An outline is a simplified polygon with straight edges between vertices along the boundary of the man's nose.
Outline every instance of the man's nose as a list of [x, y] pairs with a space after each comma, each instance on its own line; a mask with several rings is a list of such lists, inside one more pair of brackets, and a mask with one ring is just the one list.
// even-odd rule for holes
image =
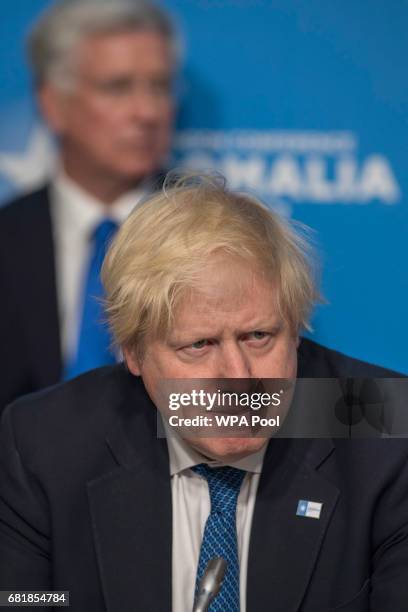
[[252, 374], [250, 361], [243, 348], [238, 343], [234, 343], [228, 346], [224, 346], [219, 356], [220, 360], [219, 365], [220, 378], [248, 378], [252, 377]]
[[142, 89], [134, 92], [129, 101], [129, 112], [133, 118], [148, 122], [157, 120], [161, 115], [163, 108], [158, 98], [150, 92]]

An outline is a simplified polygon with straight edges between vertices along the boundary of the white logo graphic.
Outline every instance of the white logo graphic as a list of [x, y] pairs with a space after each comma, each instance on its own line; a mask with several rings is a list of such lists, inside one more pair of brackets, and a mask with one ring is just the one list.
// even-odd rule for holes
[[55, 152], [49, 135], [45, 128], [37, 124], [33, 129], [29, 139], [25, 150], [19, 153], [12, 153], [0, 152], [0, 173], [4, 176], [19, 189], [23, 190], [27, 190], [41, 184], [50, 175], [55, 164]]
[[363, 158], [358, 153], [358, 143], [356, 135], [352, 132], [228, 131], [187, 130], [176, 135], [175, 148], [178, 163], [186, 167], [205, 170], [214, 169], [220, 171], [226, 177], [231, 188], [255, 192], [271, 203], [286, 206], [295, 203], [320, 204], [366, 204], [376, 200], [385, 205], [392, 205], [401, 201], [401, 191], [390, 162], [384, 154], [372, 153]]

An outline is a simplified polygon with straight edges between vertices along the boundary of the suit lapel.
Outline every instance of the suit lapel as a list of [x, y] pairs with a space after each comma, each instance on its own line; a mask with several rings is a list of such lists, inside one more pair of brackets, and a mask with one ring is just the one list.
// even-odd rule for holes
[[[110, 450], [119, 464], [116, 470], [88, 483], [88, 494], [96, 552], [104, 595], [108, 612], [133, 612], [137, 610], [159, 610], [165, 612], [171, 610], [172, 515], [171, 506], [171, 494], [167, 447], [165, 440], [158, 440], [151, 430], [152, 422], [145, 428], [146, 422], [139, 418], [136, 423], [128, 425], [125, 431], [122, 425], [114, 430], [107, 440]], [[151, 416], [155, 419], [155, 408], [151, 406]]]
[[[253, 519], [248, 564], [247, 595], [247, 612], [263, 612], [271, 607], [278, 612], [295, 612], [299, 609], [309, 582], [334, 508], [339, 494], [338, 489], [325, 480], [315, 469], [333, 451], [333, 443], [328, 440], [293, 440], [275, 439], [269, 444], [259, 485]], [[319, 519], [310, 518], [296, 515], [299, 500], [313, 501], [322, 503], [322, 511]]]

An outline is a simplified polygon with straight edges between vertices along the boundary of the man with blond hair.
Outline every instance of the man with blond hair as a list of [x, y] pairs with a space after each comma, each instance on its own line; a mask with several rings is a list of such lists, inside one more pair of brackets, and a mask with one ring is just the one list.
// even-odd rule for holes
[[138, 201], [161, 186], [163, 169], [169, 151], [175, 103], [173, 92], [179, 53], [179, 44], [172, 22], [165, 11], [148, 0], [61, 0], [46, 9], [30, 33], [28, 48], [36, 94], [42, 114], [57, 143], [58, 164], [49, 182], [38, 190], [20, 197], [0, 210], [0, 289], [7, 298], [0, 306], [0, 410], [14, 398], [74, 376], [91, 368], [115, 362], [118, 356], [111, 349], [111, 339], [99, 306], [102, 290], [99, 280], [100, 266], [110, 238]]
[[[408, 600], [408, 450], [405, 440], [369, 440], [268, 438], [252, 428], [250, 435], [238, 435], [230, 428], [209, 433], [204, 420], [191, 430], [172, 431], [164, 400], [168, 388], [187, 390], [189, 382], [223, 385], [229, 390], [278, 381], [278, 390], [296, 377], [383, 376], [388, 373], [300, 338], [317, 295], [307, 243], [288, 224], [251, 197], [229, 191], [219, 179], [191, 177], [175, 183], [136, 208], [118, 232], [102, 268], [107, 311], [114, 335], [125, 356], [125, 364], [102, 368], [18, 402], [6, 409], [1, 427], [0, 454], [0, 590], [69, 590], [72, 611], [191, 611], [209, 561], [220, 557], [227, 562], [221, 589], [210, 604], [209, 611], [260, 612], [311, 612], [332, 610], [402, 612]], [[160, 437], [161, 426], [168, 433], [165, 439]], [[188, 392], [177, 395], [183, 403]]]

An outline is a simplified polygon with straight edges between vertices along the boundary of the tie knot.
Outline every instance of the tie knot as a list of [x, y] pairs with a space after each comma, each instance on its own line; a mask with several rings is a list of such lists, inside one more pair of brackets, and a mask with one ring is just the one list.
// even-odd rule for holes
[[95, 228], [93, 233], [93, 237], [96, 244], [99, 245], [105, 246], [108, 241], [112, 238], [118, 227], [118, 224], [111, 219], [108, 218], [101, 221]]
[[241, 485], [246, 473], [246, 472], [237, 468], [227, 466], [214, 468], [209, 467], [207, 464], [200, 464], [193, 467], [192, 470], [207, 480], [209, 489], [211, 504], [211, 513], [217, 512], [224, 513], [235, 513], [237, 500]]

